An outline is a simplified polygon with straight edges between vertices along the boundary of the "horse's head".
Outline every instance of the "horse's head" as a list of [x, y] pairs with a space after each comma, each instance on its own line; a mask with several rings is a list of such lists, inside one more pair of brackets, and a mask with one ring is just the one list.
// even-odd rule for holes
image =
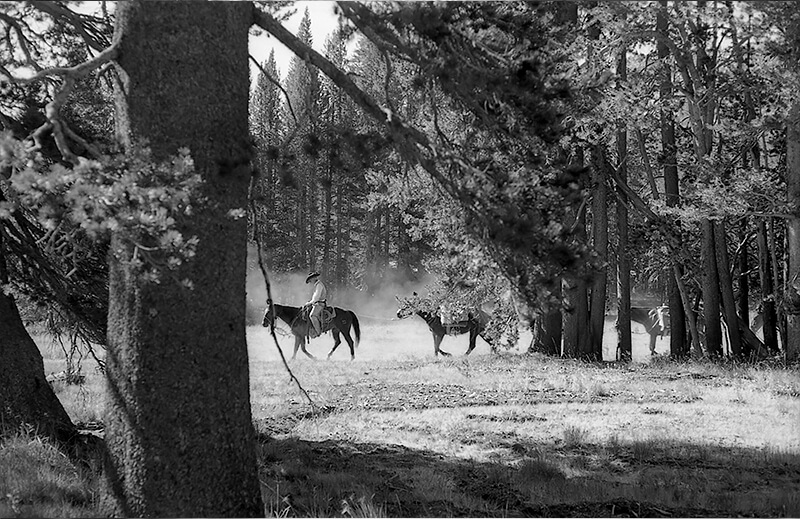
[[275, 322], [275, 318], [274, 307], [272, 303], [272, 300], [268, 299], [264, 317], [262, 321], [262, 327], [274, 327]]
[[415, 291], [411, 297], [402, 298], [395, 296], [398, 302], [397, 319], [404, 319], [415, 314], [418, 308], [419, 302], [419, 297]]

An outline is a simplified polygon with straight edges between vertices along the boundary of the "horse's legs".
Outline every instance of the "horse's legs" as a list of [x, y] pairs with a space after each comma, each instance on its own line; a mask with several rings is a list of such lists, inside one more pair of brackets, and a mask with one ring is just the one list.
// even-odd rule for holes
[[328, 352], [327, 358], [329, 359], [340, 344], [341, 342], [339, 330], [335, 328], [331, 329], [335, 341], [333, 346], [329, 353]]
[[476, 340], [478, 335], [478, 331], [477, 328], [472, 328], [474, 329], [470, 329], [469, 336], [469, 346], [466, 352], [465, 351], [465, 355], [469, 355], [476, 345]]
[[450, 354], [440, 349], [440, 345], [443, 339], [444, 335], [435, 333], [433, 334], [434, 342], [435, 356], [440, 354], [443, 356], [451, 356]]
[[655, 332], [650, 334], [650, 343], [649, 347], [651, 356], [652, 355], [656, 355], [657, 354], [655, 350], [657, 337], [657, 332], [654, 330], [652, 331]]
[[355, 360], [354, 342], [349, 333], [349, 329], [343, 329], [342, 332], [341, 332], [348, 344], [351, 354], [351, 360]]
[[493, 353], [497, 353], [497, 345], [494, 343], [489, 339], [483, 335], [484, 330], [480, 330], [477, 335], [483, 339], [486, 343], [490, 345], [490, 351]]
[[304, 339], [301, 336], [295, 335], [295, 340], [293, 354], [291, 358], [291, 360], [295, 360], [298, 350], [300, 347], [300, 341]]
[[295, 350], [295, 354], [296, 354], [298, 346], [298, 344], [303, 353], [305, 353], [308, 357], [313, 359], [315, 358], [312, 354], [307, 351], [306, 346], [306, 338], [303, 336], [296, 336]]

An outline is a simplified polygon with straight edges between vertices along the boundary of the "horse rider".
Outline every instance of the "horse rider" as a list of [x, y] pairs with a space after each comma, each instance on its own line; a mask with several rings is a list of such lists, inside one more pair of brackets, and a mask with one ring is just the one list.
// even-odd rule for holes
[[326, 304], [327, 294], [327, 288], [320, 278], [319, 272], [312, 272], [307, 277], [305, 283], [308, 284], [314, 281], [314, 290], [310, 300], [303, 306], [310, 306], [311, 310], [309, 316], [313, 330], [310, 335], [313, 339], [321, 334], [321, 323], [322, 313]]

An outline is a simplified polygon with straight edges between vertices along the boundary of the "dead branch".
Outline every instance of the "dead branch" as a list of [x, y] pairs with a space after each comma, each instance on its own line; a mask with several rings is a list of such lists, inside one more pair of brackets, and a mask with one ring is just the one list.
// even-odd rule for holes
[[68, 99], [77, 81], [85, 77], [116, 58], [118, 54], [118, 45], [115, 43], [96, 56], [73, 67], [54, 67], [40, 70], [29, 78], [21, 78], [7, 75], [6, 80], [15, 84], [29, 84], [51, 78], [60, 77], [62, 82], [55, 92], [51, 101], [46, 105], [45, 114], [47, 121], [30, 135], [33, 143], [31, 151], [42, 148], [41, 138], [48, 131], [52, 131], [55, 142], [64, 159], [73, 164], [77, 164], [79, 159], [70, 148], [66, 137], [69, 136], [85, 147], [88, 153], [96, 157], [100, 156], [99, 152], [87, 142], [70, 130], [60, 118], [60, 111]]
[[[33, 58], [29, 46], [29, 42], [17, 20], [7, 14], [0, 12], [0, 20], [3, 20], [14, 32], [16, 34], [19, 45], [26, 59], [26, 64], [38, 71], [42, 70], [38, 63]], [[11, 43], [9, 37], [9, 46]]]

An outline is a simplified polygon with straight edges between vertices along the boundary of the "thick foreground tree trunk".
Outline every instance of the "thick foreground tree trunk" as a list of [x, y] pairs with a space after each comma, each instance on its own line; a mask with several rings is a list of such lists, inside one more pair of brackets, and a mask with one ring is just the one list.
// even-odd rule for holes
[[[130, 516], [189, 517], [262, 516], [263, 510], [256, 468], [255, 436], [251, 418], [245, 321], [246, 219], [228, 216], [229, 210], [246, 208], [250, 175], [248, 133], [248, 36], [252, 5], [238, 2], [131, 2], [118, 4], [116, 36], [121, 43], [118, 65], [121, 91], [116, 92], [118, 137], [126, 147], [146, 139], [156, 161], [174, 157], [180, 148], [188, 148], [204, 183], [202, 190], [207, 202], [194, 205], [192, 214], [180, 216], [177, 224], [184, 237], [198, 236], [196, 255], [156, 284], [142, 278], [128, 261], [133, 255], [130, 235], [118, 234], [112, 240], [107, 366], [106, 442], [108, 450], [104, 498], [107, 514]], [[192, 290], [182, 287], [175, 279], [188, 279], [195, 285]]]

